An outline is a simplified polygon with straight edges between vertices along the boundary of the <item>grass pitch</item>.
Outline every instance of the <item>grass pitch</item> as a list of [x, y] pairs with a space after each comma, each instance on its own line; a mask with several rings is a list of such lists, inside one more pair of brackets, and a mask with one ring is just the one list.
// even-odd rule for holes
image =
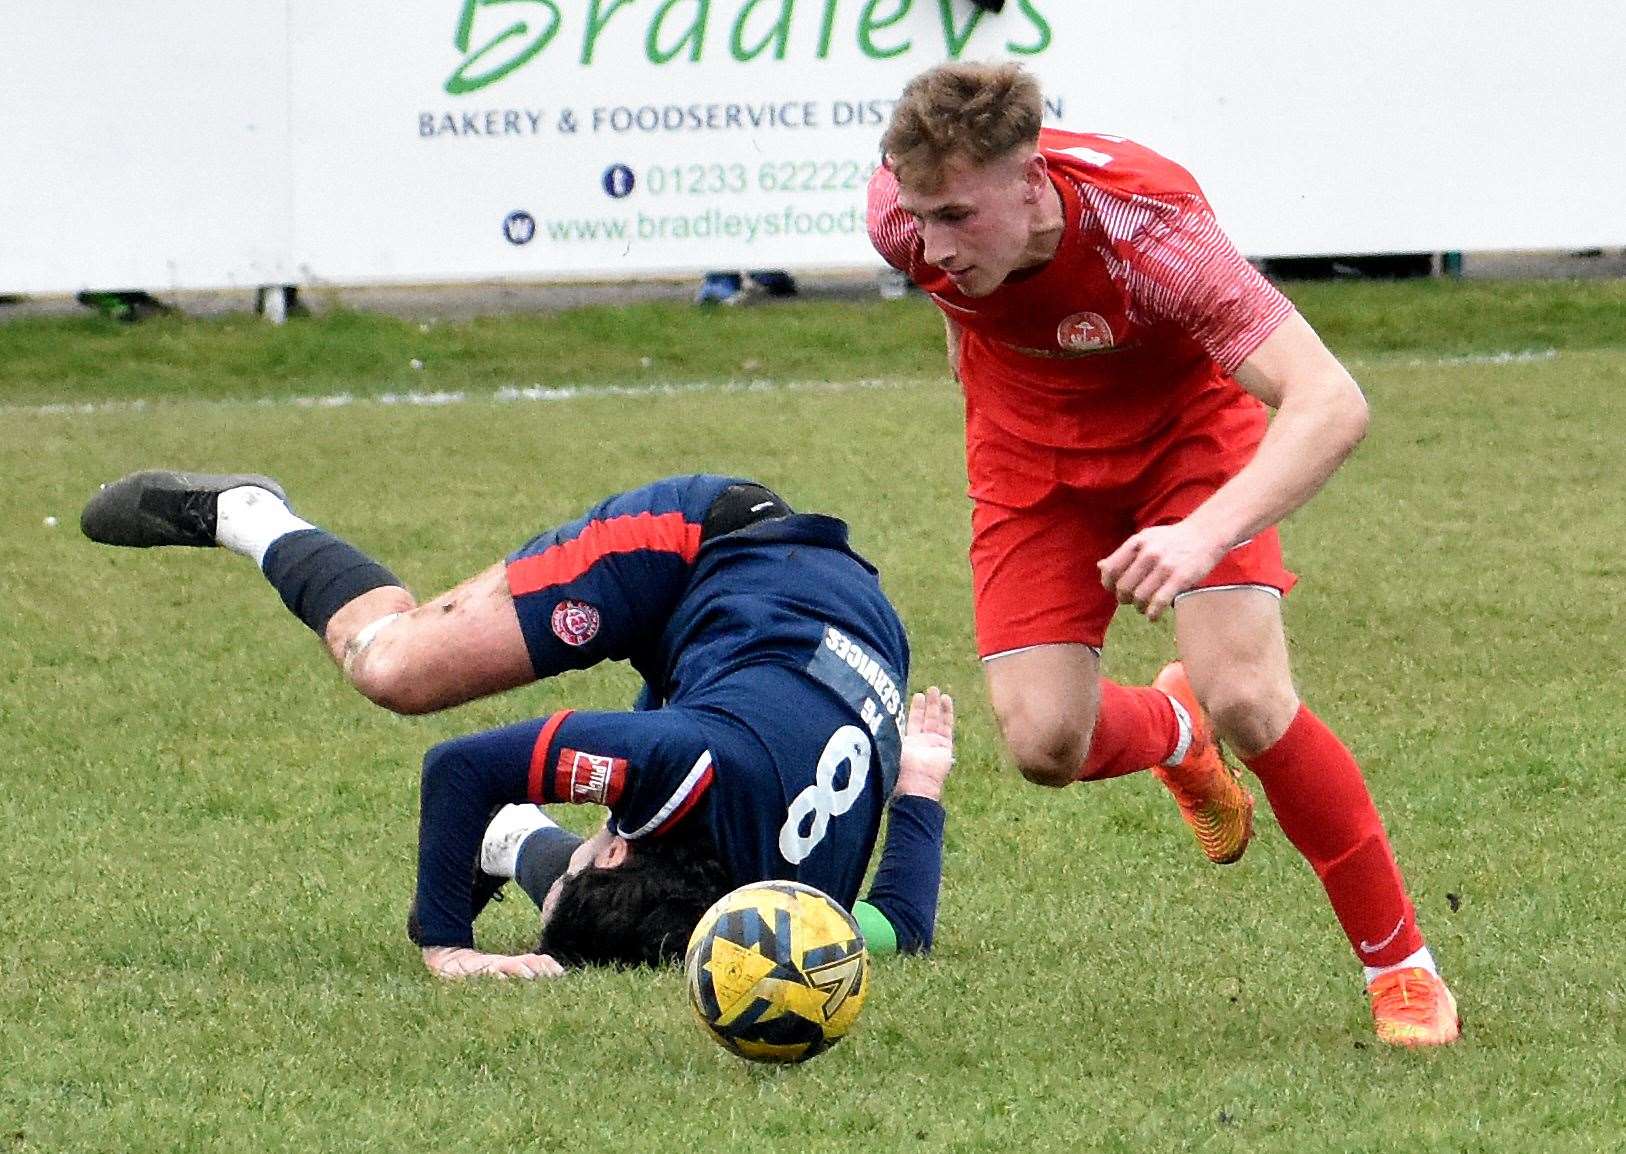
[[[1620, 674], [1626, 351], [1620, 285], [1424, 285], [1307, 287], [1299, 303], [1355, 367], [1374, 404], [1371, 437], [1325, 493], [1284, 528], [1290, 562], [1304, 579], [1286, 609], [1303, 693], [1358, 752], [1385, 815], [1432, 946], [1459, 994], [1466, 1038], [1442, 1054], [1391, 1053], [1373, 1042], [1356, 967], [1310, 872], [1267, 818], [1239, 867], [1206, 867], [1157, 783], [1145, 776], [1048, 793], [1023, 784], [1001, 756], [971, 645], [958, 396], [941, 371], [939, 322], [923, 302], [778, 307], [707, 315], [671, 305], [429, 326], [345, 313], [287, 325], [166, 320], [126, 329], [94, 319], [0, 325], [0, 830], [0, 1151], [875, 1149], [935, 1151], [1614, 1151], [1626, 1144], [1625, 854], [1614, 815], [1626, 777], [1626, 686]], [[635, 686], [625, 670], [594, 670], [429, 719], [396, 719], [355, 698], [249, 565], [226, 554], [98, 549], [77, 535], [77, 509], [98, 481], [150, 464], [267, 471], [285, 481], [301, 512], [371, 550], [423, 593], [438, 591], [610, 491], [698, 467], [760, 476], [802, 507], [845, 515], [912, 627], [916, 681], [937, 680], [962, 702], [938, 949], [930, 959], [883, 961], [855, 1035], [806, 1067], [778, 1071], [737, 1062], [700, 1036], [676, 972], [580, 973], [554, 984], [436, 984], [401, 931], [412, 881], [418, 758], [437, 739], [562, 706], [621, 708]], [[1171, 652], [1169, 630], [1124, 617], [1108, 645], [1109, 672], [1144, 681]], [[517, 948], [534, 932], [523, 898], [487, 914], [482, 941]]]

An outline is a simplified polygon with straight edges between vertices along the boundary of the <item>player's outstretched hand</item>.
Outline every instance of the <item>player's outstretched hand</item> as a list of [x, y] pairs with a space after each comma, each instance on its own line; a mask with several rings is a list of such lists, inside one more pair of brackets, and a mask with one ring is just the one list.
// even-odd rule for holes
[[1122, 604], [1132, 604], [1150, 620], [1157, 620], [1179, 594], [1191, 588], [1210, 573], [1225, 556], [1227, 546], [1205, 537], [1187, 523], [1155, 526], [1135, 534], [1099, 564], [1103, 585]]
[[523, 980], [560, 977], [564, 972], [564, 967], [549, 955], [532, 953], [519, 955], [492, 954], [465, 947], [429, 947], [422, 950], [424, 964], [435, 976], [446, 979], [474, 977], [515, 978]]
[[899, 776], [895, 792], [941, 800], [944, 785], [953, 763], [954, 706], [952, 697], [933, 685], [924, 693], [916, 693], [912, 698], [905, 736], [902, 741]]

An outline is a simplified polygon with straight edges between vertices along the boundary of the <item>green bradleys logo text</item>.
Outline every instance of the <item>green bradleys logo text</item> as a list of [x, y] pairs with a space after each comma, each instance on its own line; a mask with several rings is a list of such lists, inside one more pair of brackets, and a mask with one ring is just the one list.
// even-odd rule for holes
[[[560, 37], [579, 38], [579, 62], [591, 66], [603, 38], [640, 32], [647, 61], [660, 66], [680, 59], [695, 63], [726, 51], [733, 60], [784, 59], [791, 53], [810, 52], [814, 59], [827, 59], [835, 42], [850, 40], [866, 56], [877, 60], [902, 56], [917, 46], [909, 33], [898, 27], [918, 2], [924, 8], [935, 3], [947, 57], [957, 60], [987, 13], [960, 0], [799, 0], [810, 19], [793, 27], [798, 0], [661, 0], [644, 7], [641, 0], [587, 0], [579, 28], [570, 28], [557, 0], [464, 0], [453, 43], [464, 58], [444, 86], [448, 94], [464, 94], [488, 87], [526, 65]], [[1051, 28], [1033, 0], [1016, 0], [997, 25], [1008, 33], [1003, 48], [1014, 55], [1039, 55], [1051, 44]]]

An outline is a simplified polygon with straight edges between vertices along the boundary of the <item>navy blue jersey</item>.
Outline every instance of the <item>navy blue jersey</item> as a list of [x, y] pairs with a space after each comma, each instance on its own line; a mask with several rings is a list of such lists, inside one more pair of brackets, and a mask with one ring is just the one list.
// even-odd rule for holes
[[615, 831], [629, 838], [659, 836], [692, 813], [708, 822], [725, 866], [739, 883], [770, 878], [800, 879], [849, 904], [855, 900], [896, 775], [906, 703], [908, 640], [872, 566], [851, 550], [843, 522], [814, 514], [779, 516], [708, 536], [706, 516], [719, 496], [739, 479], [701, 475], [668, 479], [610, 498], [580, 520], [540, 536], [509, 558], [509, 584], [538, 677], [611, 659], [628, 659], [646, 679], [646, 689], [634, 714], [564, 713], [517, 728], [516, 739], [530, 733], [530, 800], [590, 802], [609, 806]]

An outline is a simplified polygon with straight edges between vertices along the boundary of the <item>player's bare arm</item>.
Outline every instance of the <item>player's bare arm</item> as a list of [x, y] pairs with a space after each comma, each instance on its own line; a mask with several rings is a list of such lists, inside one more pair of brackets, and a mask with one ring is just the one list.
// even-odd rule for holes
[[1253, 461], [1192, 515], [1215, 534], [1232, 542], [1243, 540], [1297, 510], [1319, 491], [1367, 433], [1368, 407], [1359, 386], [1301, 315], [1295, 312], [1243, 362], [1233, 376], [1243, 388], [1276, 410], [1275, 418]]
[[961, 326], [951, 318], [945, 315], [944, 319], [946, 334], [946, 349], [948, 362], [951, 374], [957, 383], [960, 379], [960, 358], [959, 354], [961, 333]]
[[1294, 312], [1233, 373], [1238, 385], [1276, 410], [1275, 417], [1254, 459], [1183, 522], [1141, 530], [1100, 563], [1103, 584], [1124, 604], [1133, 604], [1150, 619], [1158, 619], [1178, 595], [1205, 577], [1231, 548], [1284, 518], [1307, 502], [1326, 482], [1364, 436], [1368, 422], [1367, 404], [1357, 384], [1302, 316]]

